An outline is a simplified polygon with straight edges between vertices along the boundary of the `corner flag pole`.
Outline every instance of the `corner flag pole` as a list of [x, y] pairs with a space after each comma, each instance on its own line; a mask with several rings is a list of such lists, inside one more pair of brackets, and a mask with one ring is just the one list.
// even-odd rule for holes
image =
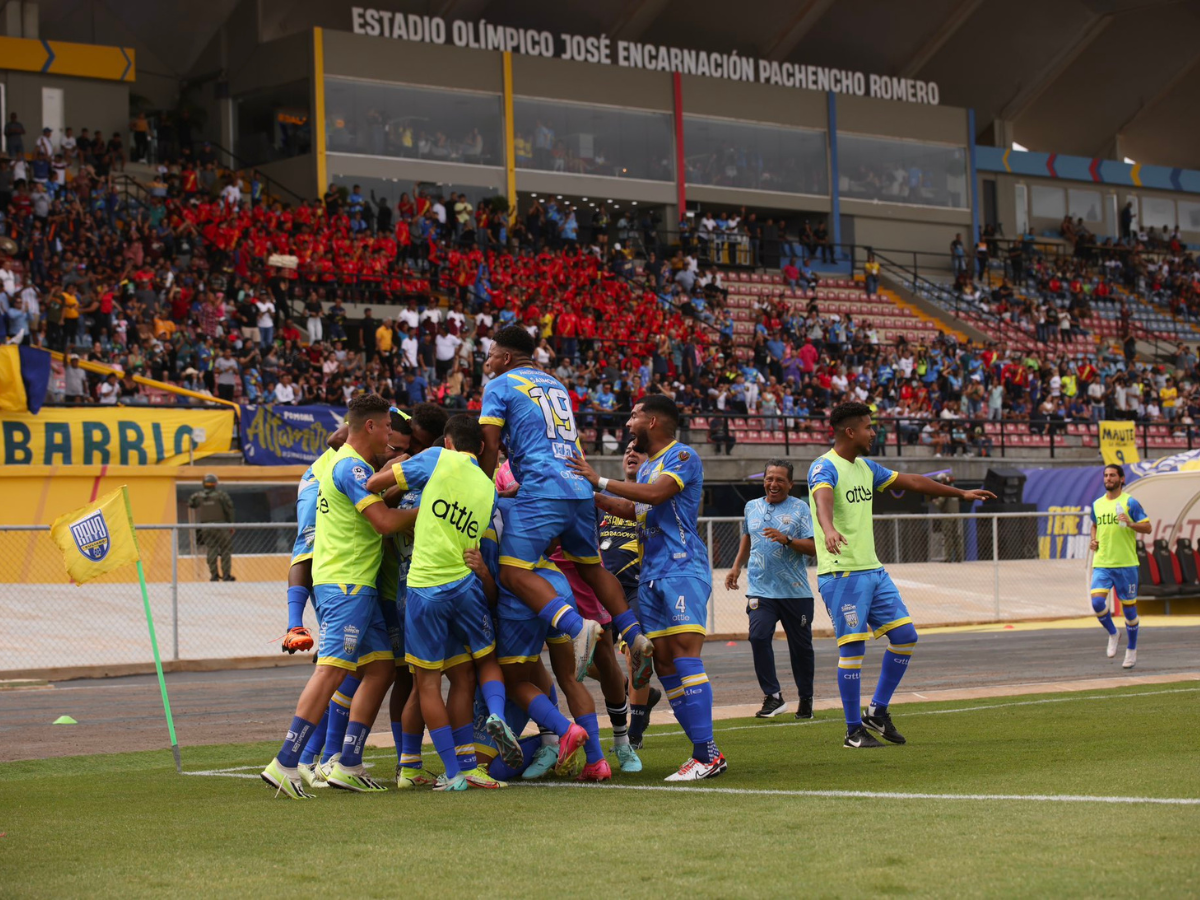
[[[164, 710], [177, 772], [182, 775], [181, 758], [172, 716], [150, 604], [144, 570], [139, 549], [137, 563], [137, 570], [148, 628], [153, 652], [157, 676], [161, 692]], [[133, 519], [127, 489], [122, 489], [131, 530], [136, 542], [136, 531], [133, 527]], [[172, 531], [172, 540], [177, 539]]]

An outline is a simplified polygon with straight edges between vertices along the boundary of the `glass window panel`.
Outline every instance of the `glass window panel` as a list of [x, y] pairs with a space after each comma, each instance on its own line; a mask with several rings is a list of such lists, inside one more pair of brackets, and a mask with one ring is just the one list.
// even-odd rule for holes
[[1160, 230], [1165, 227], [1169, 232], [1177, 224], [1175, 206], [1175, 201], [1169, 199], [1143, 196], [1141, 200], [1141, 219], [1139, 224], [1143, 230], [1152, 227]]
[[1104, 219], [1102, 204], [1102, 196], [1099, 191], [1076, 189], [1068, 189], [1068, 196], [1069, 215], [1073, 218], [1082, 218], [1085, 223], [1102, 223]]
[[966, 152], [964, 148], [924, 144], [910, 141], [838, 134], [839, 190], [843, 198], [955, 208], [968, 208]]
[[1033, 218], [1053, 219], [1059, 222], [1066, 214], [1065, 192], [1062, 188], [1033, 185], [1031, 189], [1031, 205]]
[[517, 167], [576, 174], [672, 182], [674, 175], [672, 117], [666, 114], [526, 98], [514, 98], [515, 152]]
[[301, 81], [234, 98], [236, 129], [233, 150], [241, 166], [251, 166], [305, 154], [311, 152], [311, 131], [309, 101], [309, 81]]
[[690, 116], [684, 116], [684, 135], [686, 180], [689, 184], [766, 190], [794, 194], [825, 195], [829, 194], [825, 132]]
[[504, 162], [500, 95], [431, 89], [326, 78], [326, 150], [333, 152], [388, 156], [493, 166], [503, 166]]

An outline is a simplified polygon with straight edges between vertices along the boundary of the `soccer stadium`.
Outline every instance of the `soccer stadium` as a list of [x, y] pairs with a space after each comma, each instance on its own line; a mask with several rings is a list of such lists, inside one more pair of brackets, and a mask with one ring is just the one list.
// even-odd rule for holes
[[774, 897], [784, 895], [1195, 897], [1200, 890], [1200, 208], [1200, 4], [1187, 0], [754, 0], [743, 7], [703, 0], [367, 0], [363, 7], [335, 0], [0, 0], [0, 736], [0, 897], [293, 897], [301, 886], [353, 895], [487, 896], [542, 885], [557, 896]]

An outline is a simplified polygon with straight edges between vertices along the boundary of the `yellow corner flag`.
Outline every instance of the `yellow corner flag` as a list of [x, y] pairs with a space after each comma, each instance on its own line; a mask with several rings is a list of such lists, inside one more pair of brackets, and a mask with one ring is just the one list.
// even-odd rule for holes
[[51, 536], [62, 552], [67, 571], [77, 584], [82, 584], [126, 564], [139, 561], [140, 557], [126, 487], [123, 486], [90, 504], [59, 517], [51, 527]]

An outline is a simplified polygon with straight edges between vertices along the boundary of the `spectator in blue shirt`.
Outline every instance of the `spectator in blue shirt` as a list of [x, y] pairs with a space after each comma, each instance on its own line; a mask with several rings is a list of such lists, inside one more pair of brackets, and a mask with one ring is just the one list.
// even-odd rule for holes
[[428, 388], [428, 384], [425, 378], [420, 374], [414, 370], [409, 370], [405, 376], [408, 406], [412, 406], [426, 401]]

